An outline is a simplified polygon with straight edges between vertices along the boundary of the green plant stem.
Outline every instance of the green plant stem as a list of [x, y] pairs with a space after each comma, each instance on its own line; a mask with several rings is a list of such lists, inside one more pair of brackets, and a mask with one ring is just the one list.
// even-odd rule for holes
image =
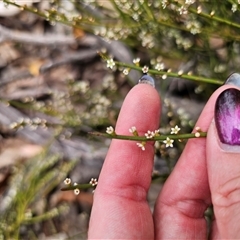
[[114, 0], [110, 0], [111, 3], [114, 8], [118, 13], [121, 17], [122, 19], [126, 19], [124, 18], [129, 17], [127, 15], [123, 13], [119, 7]]
[[59, 215], [61, 211], [65, 210], [63, 209], [54, 208], [49, 211], [39, 216], [33, 217], [28, 219], [24, 219], [22, 222], [22, 224], [32, 224], [48, 220]]
[[[156, 75], [166, 75], [170, 77], [177, 77], [193, 81], [201, 82], [205, 83], [209, 83], [213, 84], [222, 85], [223, 83], [223, 81], [215, 79], [208, 78], [204, 77], [191, 75], [185, 74], [180, 74], [172, 72], [161, 71], [149, 69], [148, 72], [149, 73]], [[133, 69], [140, 71], [142, 71], [142, 67], [136, 66], [136, 65], [115, 61], [116, 65], [128, 68]]]
[[91, 188], [94, 187], [90, 184], [77, 184], [75, 185], [70, 185], [61, 189], [61, 191], [67, 191], [71, 190], [78, 189], [82, 190]]
[[148, 5], [148, 1], [144, 1], [142, 4], [140, 1], [141, 0], [138, 0], [138, 3], [143, 9], [147, 14], [150, 20], [151, 18], [151, 21], [155, 21], [156, 23], [156, 19], [153, 13], [150, 9]]
[[[195, 135], [195, 133], [181, 134], [171, 135], [164, 135], [156, 136], [152, 138], [147, 138], [144, 136], [129, 136], [125, 135], [111, 134], [96, 132], [90, 132], [90, 134], [95, 136], [99, 136], [112, 139], [128, 140], [135, 141], [161, 141], [166, 140], [167, 137], [174, 140], [177, 139], [184, 139], [197, 138]], [[200, 136], [198, 137], [206, 137], [207, 133], [205, 132], [199, 132]]]
[[199, 13], [194, 9], [192, 8], [187, 9], [190, 11], [188, 12], [191, 12], [202, 17], [213, 20], [217, 22], [222, 23], [229, 26], [239, 28], [240, 30], [240, 24], [238, 24], [234, 22], [230, 21], [226, 19], [221, 18], [210, 14], [204, 13], [203, 12]]
[[[56, 16], [50, 14], [50, 12], [46, 10], [46, 12], [39, 11], [38, 9], [24, 5], [23, 6], [14, 2], [15, 1], [4, 0], [2, 1], [6, 4], [12, 5], [19, 8], [19, 9], [27, 11], [37, 15], [40, 17], [41, 17], [50, 22], [58, 22], [67, 25], [71, 27], [77, 27], [75, 22], [74, 19], [71, 21], [67, 20], [62, 13], [61, 16], [59, 19], [56, 19]], [[57, 13], [58, 12], [54, 13], [57, 14]], [[49, 16], [46, 15], [49, 14]]]
[[17, 7], [22, 10], [26, 10], [33, 13], [37, 14], [41, 17], [47, 18], [46, 17], [46, 15], [45, 14], [41, 12], [36, 9], [36, 10], [27, 6], [28, 5], [23, 5], [23, 6], [14, 2], [15, 1], [4, 0], [2, 1], [6, 4], [9, 4], [14, 6]]

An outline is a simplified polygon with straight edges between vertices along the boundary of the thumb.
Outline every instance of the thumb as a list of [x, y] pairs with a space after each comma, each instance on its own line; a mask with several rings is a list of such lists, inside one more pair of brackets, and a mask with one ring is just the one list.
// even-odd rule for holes
[[207, 139], [207, 157], [208, 175], [211, 194], [215, 218], [213, 225], [213, 238], [230, 239], [239, 239], [240, 235], [240, 91], [236, 88], [227, 88], [219, 96], [216, 102], [214, 119], [209, 128]]

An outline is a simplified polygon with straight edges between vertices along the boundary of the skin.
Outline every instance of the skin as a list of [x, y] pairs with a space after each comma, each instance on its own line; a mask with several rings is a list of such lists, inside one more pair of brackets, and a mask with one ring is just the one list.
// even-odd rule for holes
[[[88, 236], [89, 239], [207, 239], [207, 230], [204, 212], [211, 203], [214, 207], [215, 217], [212, 229], [211, 239], [240, 239], [239, 221], [240, 215], [240, 154], [239, 147], [231, 147], [220, 144], [213, 119], [216, 99], [222, 91], [233, 86], [226, 85], [219, 88], [210, 98], [196, 124], [204, 131], [208, 131], [208, 139], [202, 138], [189, 140], [179, 160], [160, 193], [155, 205], [154, 214], [150, 210], [146, 198], [151, 181], [154, 152], [153, 143], [147, 142], [145, 152], [136, 146], [136, 141], [112, 140], [111, 144], [102, 169], [94, 195], [94, 202], [91, 214]], [[130, 135], [129, 129], [135, 125], [140, 136], [149, 130], [159, 129], [159, 120], [161, 104], [158, 92], [151, 86], [147, 84], [138, 84], [127, 95], [121, 109], [115, 130], [119, 134]]]

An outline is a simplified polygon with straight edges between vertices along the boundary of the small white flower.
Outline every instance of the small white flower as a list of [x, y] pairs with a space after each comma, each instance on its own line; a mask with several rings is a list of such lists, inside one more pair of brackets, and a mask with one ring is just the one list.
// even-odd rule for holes
[[159, 136], [160, 134], [160, 129], [158, 129], [154, 131], [154, 136]]
[[200, 137], [200, 132], [196, 132], [195, 135], [196, 138]]
[[155, 67], [156, 70], [160, 71], [164, 69], [165, 67], [164, 63], [157, 63]]
[[198, 126], [196, 127], [195, 128], [196, 132], [195, 135], [196, 139], [197, 138], [201, 136], [200, 132], [202, 132], [201, 128]]
[[166, 139], [166, 140], [163, 141], [164, 144], [165, 142], [166, 147], [173, 147], [173, 144], [174, 140], [169, 138], [168, 136]]
[[140, 62], [140, 58], [135, 58], [137, 59], [133, 59], [133, 63], [136, 64], [138, 64]]
[[90, 182], [88, 183], [91, 184], [92, 186], [96, 186], [98, 183], [98, 182], [96, 178], [91, 178]]
[[139, 147], [144, 151], [145, 150], [145, 146], [146, 142], [142, 142], [140, 143], [136, 143], [138, 147]]
[[198, 126], [196, 126], [195, 129], [197, 131], [201, 131], [201, 128]]
[[74, 193], [75, 195], [79, 195], [80, 191], [77, 187], [75, 190], [74, 188]]
[[167, 0], [162, 0], [162, 7], [164, 10], [167, 6], [168, 2]]
[[71, 179], [70, 178], [66, 178], [64, 181], [64, 182], [65, 185], [69, 185], [71, 183]]
[[178, 73], [179, 77], [180, 76], [183, 74], [183, 70], [179, 70]]
[[10, 124], [9, 127], [9, 128], [14, 129], [18, 127], [18, 123], [14, 122]]
[[108, 59], [107, 62], [107, 67], [113, 69], [113, 68], [115, 65], [115, 63], [113, 59]]
[[153, 138], [155, 135], [155, 133], [149, 130], [148, 130], [146, 134], [145, 132], [145, 137], [148, 139]]
[[129, 73], [129, 69], [127, 68], [126, 67], [123, 71], [124, 76], [125, 75], [128, 75]]
[[234, 12], [237, 11], [237, 4], [233, 4], [231, 9], [233, 13]]
[[197, 34], [201, 32], [201, 23], [199, 21], [195, 20], [189, 20], [191, 21], [186, 21], [185, 26], [186, 24], [186, 28], [190, 30], [190, 31], [193, 35]]
[[181, 6], [178, 10], [180, 15], [184, 15], [188, 13], [188, 11], [186, 7], [185, 6]]
[[114, 128], [112, 126], [108, 126], [110, 127], [107, 127], [106, 132], [108, 134], [113, 134], [114, 132]]
[[195, 0], [185, 0], [185, 4], [190, 5], [195, 3]]
[[130, 133], [135, 133], [137, 130], [135, 126], [132, 126], [129, 130]]
[[199, 6], [197, 8], [197, 12], [199, 15], [202, 11], [202, 8], [203, 7]]
[[162, 78], [164, 81], [167, 77], [167, 75], [165, 74], [164, 75], [163, 73]]
[[213, 9], [210, 13], [210, 16], [214, 16], [215, 12]]
[[132, 15], [132, 18], [136, 21], [140, 20], [139, 19], [139, 14], [135, 13]]
[[171, 128], [171, 133], [169, 134], [179, 134], [177, 133], [181, 130], [178, 126], [177, 124], [174, 128]]
[[142, 69], [143, 74], [144, 73], [148, 73], [149, 68], [146, 66], [145, 65]]

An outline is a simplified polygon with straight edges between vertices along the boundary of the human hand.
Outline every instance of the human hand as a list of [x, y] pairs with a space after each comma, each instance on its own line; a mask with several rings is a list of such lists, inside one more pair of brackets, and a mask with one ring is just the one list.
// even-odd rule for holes
[[[209, 205], [213, 204], [215, 219], [212, 225], [211, 239], [233, 239], [240, 238], [239, 218], [240, 206], [240, 153], [239, 146], [231, 146], [231, 144], [240, 145], [240, 92], [235, 90], [224, 90], [240, 87], [240, 75], [234, 73], [224, 86], [215, 91], [206, 105], [196, 124], [203, 131], [208, 131], [207, 139], [201, 138], [190, 139], [187, 144], [173, 171], [163, 186], [155, 205], [154, 213], [152, 214], [146, 200], [147, 194], [150, 185], [153, 165], [154, 150], [153, 143], [147, 142], [144, 151], [137, 147], [135, 142], [113, 139], [103, 166], [94, 195], [94, 202], [91, 215], [88, 235], [88, 239], [207, 239], [207, 225], [203, 214]], [[128, 130], [133, 126], [137, 127], [139, 135], [143, 134], [149, 130], [158, 129], [161, 103], [157, 91], [148, 84], [138, 84], [127, 95], [120, 112], [116, 127], [116, 133], [125, 135], [129, 134]], [[236, 142], [232, 143], [231, 133], [234, 129]], [[227, 131], [223, 130], [226, 125]], [[230, 112], [233, 117], [229, 117]], [[216, 109], [215, 104], [217, 100]]]

